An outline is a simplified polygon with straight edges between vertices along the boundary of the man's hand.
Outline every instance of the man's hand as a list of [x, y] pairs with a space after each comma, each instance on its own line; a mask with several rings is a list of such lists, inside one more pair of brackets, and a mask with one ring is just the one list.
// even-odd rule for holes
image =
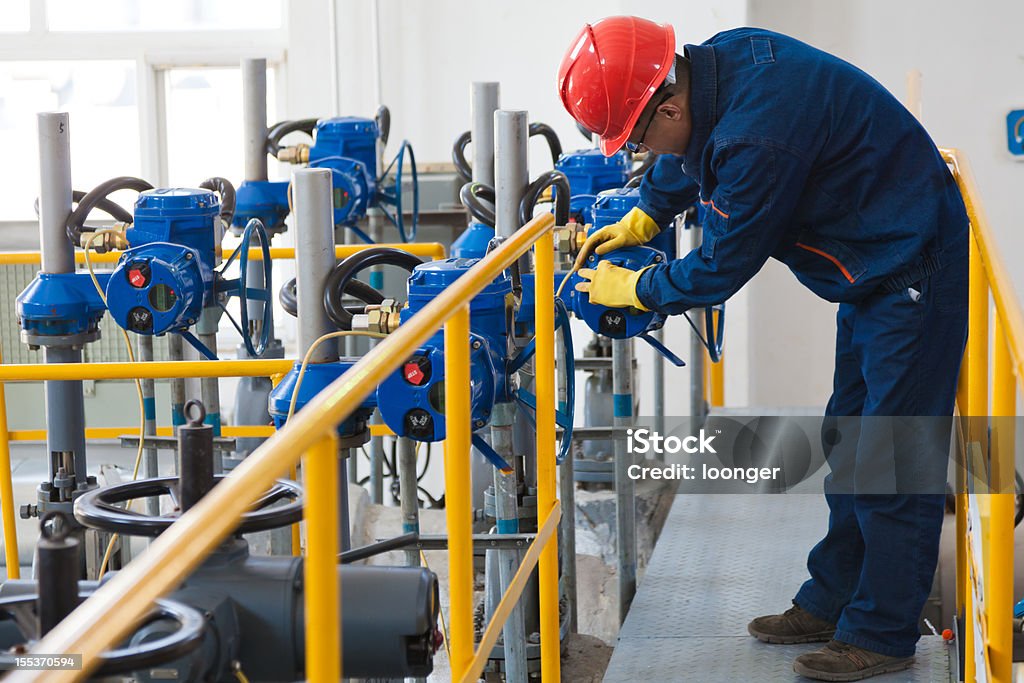
[[599, 256], [620, 248], [643, 245], [659, 233], [660, 229], [656, 222], [638, 207], [634, 207], [618, 222], [604, 227], [596, 231], [588, 238], [581, 252], [588, 252], [594, 249]]
[[615, 265], [607, 261], [601, 261], [596, 269], [580, 269], [577, 274], [587, 281], [576, 283], [575, 290], [589, 294], [590, 303], [617, 308], [626, 308], [630, 307], [645, 311], [649, 310], [640, 301], [636, 293], [636, 285], [645, 268], [639, 271], [635, 271]]

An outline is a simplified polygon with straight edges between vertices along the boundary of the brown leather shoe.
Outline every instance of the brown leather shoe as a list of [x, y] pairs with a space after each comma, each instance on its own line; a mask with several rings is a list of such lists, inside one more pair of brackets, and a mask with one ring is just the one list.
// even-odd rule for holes
[[748, 632], [762, 642], [774, 644], [792, 644], [830, 641], [836, 630], [835, 624], [819, 619], [796, 604], [782, 614], [757, 617], [748, 624]]
[[796, 658], [793, 665], [794, 671], [803, 676], [817, 680], [839, 682], [862, 680], [879, 674], [904, 670], [910, 667], [914, 661], [914, 656], [904, 658], [888, 656], [868, 650], [843, 642], [831, 640], [827, 645], [813, 652], [801, 655]]

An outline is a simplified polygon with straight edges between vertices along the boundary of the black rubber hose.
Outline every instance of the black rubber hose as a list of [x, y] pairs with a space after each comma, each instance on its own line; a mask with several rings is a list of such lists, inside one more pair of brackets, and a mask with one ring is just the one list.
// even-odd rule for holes
[[134, 190], [138, 192], [153, 189], [152, 185], [146, 181], [135, 177], [122, 176], [110, 179], [101, 183], [83, 196], [75, 209], [68, 217], [66, 224], [67, 233], [72, 242], [77, 246], [85, 223], [91, 211], [110, 195], [117, 191], [125, 189]]
[[[346, 310], [354, 314], [363, 312], [366, 305], [380, 304], [386, 298], [380, 292], [365, 282], [353, 279], [347, 283], [344, 294], [364, 302], [364, 306], [345, 306]], [[279, 301], [286, 313], [296, 318], [297, 313], [296, 279], [293, 278], [283, 285], [279, 293]]]
[[[124, 223], [133, 223], [133, 214], [111, 200], [103, 198], [97, 202], [95, 208], [100, 210], [108, 214], [116, 221]], [[86, 192], [79, 190], [72, 190], [72, 196], [73, 202], [78, 203], [86, 196]], [[34, 200], [33, 207], [37, 219], [39, 215], [39, 197]]]
[[558, 160], [562, 154], [562, 147], [557, 134], [549, 125], [542, 123], [537, 122], [529, 124], [528, 133], [530, 138], [539, 135], [545, 138], [549, 147], [552, 158], [553, 165], [557, 164]]
[[324, 306], [329, 318], [341, 330], [350, 330], [353, 316], [342, 304], [342, 296], [357, 273], [369, 267], [388, 265], [401, 267], [410, 272], [423, 263], [421, 259], [406, 252], [392, 248], [370, 248], [357, 253], [338, 263], [328, 276], [324, 291]]
[[472, 132], [468, 130], [460, 135], [454, 142], [452, 150], [452, 160], [458, 174], [465, 184], [472, 180], [472, 168], [465, 156], [465, 149], [472, 139]]
[[[474, 182], [468, 182], [460, 190], [460, 200], [475, 220], [490, 227], [494, 227], [496, 222], [495, 212], [492, 207], [496, 199], [494, 188], [482, 183]], [[487, 206], [484, 201], [490, 202], [492, 206]]]
[[303, 132], [311, 136], [319, 120], [315, 118], [287, 121], [283, 121], [273, 125], [268, 131], [266, 141], [266, 152], [272, 156], [276, 157], [281, 148], [280, 142], [282, 138], [291, 133], [296, 132]]
[[389, 137], [391, 122], [391, 116], [389, 108], [385, 105], [381, 105], [378, 109], [375, 118], [378, 128], [379, 137], [383, 145], [387, 144]]
[[226, 226], [230, 226], [233, 220], [236, 204], [236, 192], [234, 187], [231, 182], [224, 178], [214, 176], [202, 181], [198, 187], [202, 189], [206, 189], [219, 193], [221, 204], [220, 217]]
[[523, 226], [533, 218], [533, 212], [544, 190], [550, 187], [555, 188], [554, 197], [554, 209], [556, 225], [564, 226], [569, 223], [570, 205], [570, 188], [568, 178], [559, 171], [549, 171], [542, 174], [528, 186], [521, 201], [519, 214], [520, 222]]

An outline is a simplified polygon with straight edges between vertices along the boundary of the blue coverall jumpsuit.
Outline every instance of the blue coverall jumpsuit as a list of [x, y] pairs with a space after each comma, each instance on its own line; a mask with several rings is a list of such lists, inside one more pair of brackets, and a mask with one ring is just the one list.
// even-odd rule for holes
[[[789, 37], [758, 29], [742, 28], [718, 34], [700, 46], [685, 46], [691, 69], [692, 136], [684, 156], [661, 155], [642, 180], [640, 208], [661, 225], [698, 200], [704, 207], [703, 244], [685, 257], [645, 271], [637, 285], [638, 298], [648, 308], [668, 314], [727, 300], [772, 257], [784, 262], [804, 285], [824, 299], [839, 303], [834, 390], [825, 412], [827, 416], [950, 416], [967, 329], [967, 273], [968, 219], [955, 182], [925, 130], [903, 106], [875, 80], [846, 62]], [[830, 517], [827, 535], [809, 552], [809, 578], [793, 601], [819, 618], [837, 623], [836, 639], [890, 656], [911, 656], [919, 635], [918, 620], [934, 577], [944, 506], [942, 489], [919, 495], [890, 491], [885, 495], [840, 493], [826, 481]], [[933, 468], [944, 486], [948, 452], [933, 442], [916, 449], [940, 452], [895, 453], [895, 458], [916, 458]], [[863, 443], [850, 458], [865, 458]]]

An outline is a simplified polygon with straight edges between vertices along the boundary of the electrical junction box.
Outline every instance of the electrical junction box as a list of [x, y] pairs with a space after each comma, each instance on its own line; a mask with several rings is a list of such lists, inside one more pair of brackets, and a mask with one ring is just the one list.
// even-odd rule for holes
[[1020, 161], [1024, 161], [1024, 109], [1011, 110], [1007, 115], [1006, 119], [1007, 139], [1008, 150], [1015, 159]]

